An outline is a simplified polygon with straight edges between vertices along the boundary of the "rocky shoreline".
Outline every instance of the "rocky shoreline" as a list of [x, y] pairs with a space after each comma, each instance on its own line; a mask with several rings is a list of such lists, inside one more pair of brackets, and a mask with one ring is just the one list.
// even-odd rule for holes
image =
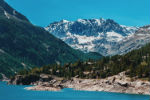
[[66, 81], [68, 82], [64, 83], [64, 86], [67, 86], [69, 88], [74, 88], [75, 90], [79, 90], [94, 91], [98, 91], [115, 92], [120, 93], [137, 94], [141, 94], [150, 95], [150, 82], [146, 81], [137, 80], [131, 81], [130, 78], [125, 77], [123, 78], [117, 75], [104, 79], [99, 80], [97, 79], [73, 79], [73, 81]]
[[[73, 78], [69, 80], [66, 80], [62, 78], [56, 77], [50, 78], [48, 78], [53, 76], [44, 75], [41, 75], [41, 79], [38, 81], [32, 83], [29, 85], [35, 85], [31, 87], [26, 87], [25, 89], [29, 90], [46, 91], [59, 91], [64, 88], [74, 88], [76, 90], [94, 91], [100, 91], [113, 92], [122, 93], [135, 94], [139, 94], [150, 95], [150, 82], [148, 81], [144, 81], [137, 79], [132, 79], [126, 76], [125, 73], [126, 72], [123, 72], [113, 76], [103, 79], [85, 79]], [[12, 82], [8, 82], [11, 84], [12, 84]], [[14, 84], [15, 84], [14, 80], [13, 83]]]
[[35, 85], [37, 86], [28, 87], [24, 88], [27, 90], [31, 90], [44, 91], [60, 91], [62, 89], [59, 87], [47, 86], [39, 85]]

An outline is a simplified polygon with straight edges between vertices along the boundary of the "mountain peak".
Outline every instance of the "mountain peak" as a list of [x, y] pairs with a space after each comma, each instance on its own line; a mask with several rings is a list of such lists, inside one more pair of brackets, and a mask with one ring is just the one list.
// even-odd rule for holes
[[87, 20], [83, 19], [77, 19], [77, 22], [79, 22], [83, 23]]
[[[111, 19], [106, 19], [101, 18], [97, 19], [78, 19], [75, 21], [63, 21], [52, 23], [47, 27], [45, 29], [55, 36], [61, 39], [73, 48], [81, 50], [85, 52], [98, 52], [103, 55], [109, 55], [116, 54], [114, 53], [118, 50], [110, 50], [115, 47], [113, 46], [115, 45], [122, 41], [126, 38], [134, 34], [135, 32], [138, 28], [136, 27], [131, 27], [118, 24], [118, 23]], [[117, 45], [116, 47], [118, 47]]]
[[[64, 35], [66, 35], [65, 33], [68, 33], [69, 32], [73, 34], [80, 35], [93, 36], [97, 36], [101, 33], [107, 34], [105, 33], [110, 32], [115, 32], [123, 36], [128, 36], [126, 35], [134, 32], [134, 30], [132, 30], [132, 32], [128, 29], [125, 27], [123, 27], [113, 20], [111, 19], [106, 19], [106, 20], [102, 18], [98, 19], [78, 19], [75, 21], [62, 20], [59, 22], [55, 22], [50, 24], [46, 29], [50, 31], [51, 33], [55, 35], [55, 34], [60, 35], [58, 34], [62, 35], [64, 33]], [[59, 30], [58, 32], [56, 31]]]
[[59, 22], [67, 23], [70, 21], [64, 19]]

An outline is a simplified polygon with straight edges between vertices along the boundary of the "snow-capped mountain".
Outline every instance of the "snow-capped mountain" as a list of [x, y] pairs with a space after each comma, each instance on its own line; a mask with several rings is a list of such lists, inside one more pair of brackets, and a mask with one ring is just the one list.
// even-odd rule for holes
[[145, 45], [145, 44], [150, 43], [150, 25], [146, 25], [148, 26], [141, 27], [135, 32], [136, 33], [132, 35], [128, 37], [127, 37], [123, 40], [119, 42], [116, 46], [116, 47], [119, 46], [120, 47], [117, 53], [119, 54], [123, 54], [135, 49], [138, 49]]
[[[85, 52], [97, 52], [103, 55], [104, 56], [108, 56], [118, 54], [123, 54], [130, 51], [131, 50], [137, 48], [134, 48], [134, 45], [138, 45], [139, 42], [134, 41], [136, 43], [131, 43], [134, 44], [131, 48], [128, 47], [131, 42], [135, 36], [137, 39], [142, 40], [139, 38], [141, 37], [136, 37], [136, 34], [140, 29], [137, 27], [132, 27], [121, 25], [120, 25], [116, 22], [110, 19], [106, 19], [99, 18], [101, 19], [78, 19], [77, 21], [73, 21], [61, 20], [60, 22], [56, 22], [52, 23], [47, 27], [45, 29], [55, 36], [61, 39], [67, 43], [67, 44], [76, 49], [79, 49]], [[142, 35], [143, 38], [146, 38], [144, 37], [146, 36]], [[135, 46], [136, 47], [138, 48], [138, 46]], [[145, 44], [144, 41], [143, 44]]]

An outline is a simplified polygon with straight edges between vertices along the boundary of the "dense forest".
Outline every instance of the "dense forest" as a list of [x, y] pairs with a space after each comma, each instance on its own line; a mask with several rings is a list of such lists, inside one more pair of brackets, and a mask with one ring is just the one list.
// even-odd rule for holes
[[133, 77], [140, 78], [148, 79], [148, 78], [150, 74], [150, 44], [147, 44], [147, 45], [137, 50], [134, 50], [124, 55], [118, 55], [110, 57], [104, 57], [101, 59], [97, 61], [90, 60], [85, 62], [78, 61], [75, 63], [68, 63], [63, 66], [59, 65], [49, 65], [38, 68], [36, 67], [31, 70], [25, 70], [21, 71], [17, 74], [22, 75], [23, 75], [29, 79], [33, 78], [34, 77], [39, 77], [39, 75], [43, 73], [46, 74], [54, 75], [60, 77], [64, 77], [68, 79], [72, 78], [70, 77], [87, 78], [104, 78], [110, 76], [115, 75], [123, 71], [126, 71], [126, 73], [129, 77]]

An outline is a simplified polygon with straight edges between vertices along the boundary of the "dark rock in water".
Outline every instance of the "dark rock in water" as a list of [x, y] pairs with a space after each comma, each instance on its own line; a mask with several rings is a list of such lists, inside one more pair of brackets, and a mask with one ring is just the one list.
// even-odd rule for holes
[[17, 75], [9, 81], [8, 84], [22, 85], [29, 85], [33, 82], [35, 82], [39, 80], [41, 78], [37, 75], [29, 75], [25, 76], [19, 75]]
[[23, 76], [21, 75], [17, 75], [9, 81], [8, 84], [11, 84], [18, 85], [22, 83]]
[[58, 88], [59, 86], [62, 90], [64, 87], [63, 85], [58, 85]]

